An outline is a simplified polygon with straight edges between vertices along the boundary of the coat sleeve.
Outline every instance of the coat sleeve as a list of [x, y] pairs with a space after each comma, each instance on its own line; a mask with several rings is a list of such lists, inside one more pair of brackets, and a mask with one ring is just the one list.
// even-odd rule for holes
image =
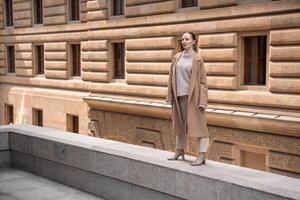
[[198, 103], [199, 107], [203, 108], [207, 108], [208, 96], [208, 90], [207, 81], [206, 72], [204, 66], [204, 64], [202, 60], [200, 60], [200, 68], [199, 73], [200, 77], [198, 77], [199, 85], [199, 101]]
[[166, 99], [166, 103], [168, 104], [172, 104], [173, 99], [172, 99], [173, 97], [172, 84], [173, 68], [175, 58], [173, 58], [172, 63], [170, 67], [169, 75], [168, 86], [168, 90]]

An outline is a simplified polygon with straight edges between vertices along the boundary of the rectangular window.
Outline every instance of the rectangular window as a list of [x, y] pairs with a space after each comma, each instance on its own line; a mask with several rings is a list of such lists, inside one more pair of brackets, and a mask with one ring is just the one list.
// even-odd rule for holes
[[266, 36], [256, 36], [254, 37], [245, 37], [245, 61], [244, 80], [244, 84], [247, 85], [265, 85], [266, 83], [266, 40], [267, 40]]
[[7, 59], [8, 73], [15, 73], [15, 55], [14, 46], [7, 46]]
[[67, 115], [67, 131], [77, 133], [79, 133], [79, 117], [74, 115], [68, 114]]
[[6, 26], [13, 26], [13, 5], [12, 0], [5, 0], [5, 14], [6, 22]]
[[124, 15], [124, 0], [113, 0], [112, 7], [113, 15]]
[[35, 61], [36, 67], [35, 65], [36, 73], [37, 74], [44, 74], [44, 46], [42, 45], [36, 45], [35, 48]]
[[81, 64], [80, 59], [81, 61], [80, 54], [80, 44], [72, 44], [70, 45], [71, 55], [71, 71], [72, 69], [71, 74], [73, 76], [80, 76], [81, 74]]
[[182, 8], [191, 7], [198, 6], [198, 0], [182, 0], [181, 4], [182, 6]]
[[43, 124], [43, 111], [40, 109], [33, 108], [32, 111], [32, 124], [37, 126], [41, 126], [42, 128]]
[[37, 24], [43, 24], [43, 0], [34, 0], [34, 23]]
[[69, 17], [70, 15], [69, 19], [72, 21], [79, 20], [80, 18], [80, 4], [79, 0], [69, 0], [69, 4], [70, 6], [69, 10], [70, 14]]
[[14, 118], [13, 105], [5, 104], [5, 124], [7, 125], [11, 123], [14, 123]]
[[124, 79], [125, 77], [125, 73], [124, 58], [125, 56], [124, 43], [115, 43], [113, 44], [114, 58], [114, 78], [117, 79]]

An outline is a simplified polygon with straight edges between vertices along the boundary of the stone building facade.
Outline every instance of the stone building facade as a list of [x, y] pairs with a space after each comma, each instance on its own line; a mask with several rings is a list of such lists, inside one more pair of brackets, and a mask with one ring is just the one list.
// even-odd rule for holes
[[[198, 40], [197, 52], [203, 57], [207, 74], [209, 91], [208, 120], [211, 137], [209, 152], [210, 159], [257, 169], [298, 177], [300, 172], [300, 4], [299, 0], [126, 0], [50, 0], [0, 0], [0, 124], [26, 123], [55, 128], [106, 138], [168, 150], [174, 150], [175, 138], [172, 134], [171, 117], [171, 109], [164, 101], [166, 95], [169, 70], [172, 56], [181, 51], [180, 38], [183, 32], [190, 31], [196, 33]], [[197, 145], [192, 139], [189, 143], [188, 152], [192, 154], [196, 152]]]

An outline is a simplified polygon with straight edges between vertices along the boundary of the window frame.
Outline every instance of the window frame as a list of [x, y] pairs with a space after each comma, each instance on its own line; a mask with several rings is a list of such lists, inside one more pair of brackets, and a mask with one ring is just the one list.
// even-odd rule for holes
[[72, 15], [72, 11], [71, 2], [73, 0], [67, 0], [67, 10], [68, 10], [67, 14], [68, 22], [71, 23], [81, 23], [81, 0], [78, 0], [79, 10], [78, 9], [79, 14], [78, 15], [78, 19], [74, 20], [71, 19]]
[[[45, 51], [44, 44], [42, 43], [34, 43], [33, 46], [33, 54], [34, 70], [34, 74], [35, 76], [44, 77], [45, 75]], [[37, 46], [42, 46], [43, 48], [43, 73], [38, 73], [38, 67], [40, 66], [37, 66], [38, 62], [36, 61], [38, 60], [37, 55]]]
[[[68, 66], [69, 72], [69, 78], [76, 79], [83, 79], [81, 78], [82, 72], [82, 66], [81, 62], [82, 58], [81, 51], [81, 42], [69, 42], [68, 47], [68, 64], [69, 68]], [[79, 56], [80, 54], [79, 63], [79, 67], [80, 75], [73, 75], [73, 54], [72, 45], [79, 45]]]
[[[245, 90], [264, 91], [268, 91], [269, 87], [269, 72], [270, 56], [269, 51], [270, 53], [270, 45], [269, 43], [270, 39], [270, 35], [269, 31], [258, 31], [254, 32], [243, 32], [239, 33], [238, 46], [238, 55], [242, 55], [238, 57], [237, 63], [238, 65], [238, 81], [239, 85], [238, 89], [241, 90]], [[245, 62], [245, 37], [255, 37], [258, 36], [266, 36], [266, 84], [264, 85], [245, 85], [244, 82]]]
[[[6, 45], [6, 51], [5, 49], [6, 55], [5, 53], [6, 66], [6, 70], [8, 75], [15, 75], [16, 73], [16, 52], [14, 44], [8, 44], [10, 45]], [[14, 68], [14, 72], [12, 72], [11, 73], [9, 64], [10, 62], [8, 58], [9, 54], [8, 49], [9, 47], [13, 47], [14, 59], [13, 58]]]
[[[111, 82], [121, 82], [125, 83], [126, 81], [127, 74], [126, 71], [126, 45], [125, 40], [120, 39], [118, 40], [112, 40], [109, 42], [110, 46], [109, 50], [110, 64], [111, 67], [110, 74], [111, 72], [110, 76]], [[114, 44], [116, 44], [117, 43], [123, 43], [124, 45], [124, 63], [124, 78], [122, 79], [116, 79], [115, 76], [115, 67], [114, 50]]]
[[[72, 132], [78, 134], [80, 133], [80, 122], [79, 115], [76, 115], [67, 113], [66, 116], [66, 129], [68, 132]], [[74, 117], [77, 117], [78, 121], [78, 127], [77, 125], [78, 131], [79, 132], [74, 132]]]
[[123, 0], [123, 15], [114, 15], [113, 13], [114, 5], [113, 0], [109, 0], [108, 3], [108, 13], [109, 19], [114, 19], [125, 18], [126, 16], [126, 0]]
[[6, 4], [7, 4], [6, 0], [4, 0], [3, 3], [3, 7], [4, 13], [3, 11], [4, 17], [4, 27], [10, 28], [14, 27], [14, 15], [13, 11], [14, 7], [13, 4], [13, 0], [11, 0], [11, 10], [12, 8], [11, 16], [12, 20], [11, 23], [12, 23], [11, 25], [7, 25], [7, 13]]
[[[43, 110], [39, 108], [32, 108], [32, 123], [33, 125], [43, 127], [44, 125], [44, 123], [43, 118], [44, 120], [43, 114]], [[39, 120], [40, 119], [39, 116], [39, 112], [41, 112], [41, 125]]]
[[[9, 125], [10, 123], [14, 124], [15, 119], [14, 114], [14, 108], [13, 104], [5, 103], [4, 106], [5, 106], [4, 110], [5, 108], [4, 123], [4, 124]], [[12, 113], [10, 113], [8, 111], [8, 107], [12, 107]], [[11, 118], [12, 115], [12, 121], [14, 122], [8, 122], [11, 121], [7, 118]], [[11, 117], [8, 117], [8, 112], [10, 115], [9, 116]]]

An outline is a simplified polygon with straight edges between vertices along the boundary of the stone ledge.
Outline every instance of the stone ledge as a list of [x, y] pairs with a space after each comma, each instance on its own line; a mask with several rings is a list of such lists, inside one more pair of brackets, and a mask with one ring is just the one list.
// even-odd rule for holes
[[[237, 110], [223, 109], [210, 107], [206, 110], [208, 118], [208, 125], [220, 125], [233, 128], [242, 128], [247, 130], [251, 130], [275, 133], [291, 135], [299, 135], [300, 131], [300, 117], [288, 116], [287, 115], [262, 113]], [[155, 117], [167, 119], [171, 119], [171, 105], [155, 102], [146, 101], [142, 100], [134, 100], [103, 96], [89, 96], [82, 98], [87, 102], [91, 108], [104, 110], [107, 111], [121, 112], [151, 117]], [[245, 119], [246, 119], [255, 124], [243, 123]], [[287, 123], [290, 127], [290, 129], [287, 129]], [[237, 123], [240, 126], [236, 126]], [[234, 121], [236, 123], [231, 123]], [[216, 118], [215, 116], [219, 116]]]
[[[172, 199], [215, 199], [219, 198], [224, 199], [300, 199], [300, 183], [298, 179], [236, 166], [215, 162], [209, 160], [206, 165], [197, 167], [190, 166], [188, 162], [194, 159], [194, 157], [187, 156], [187, 162], [176, 161], [172, 162], [165, 159], [173, 154], [165, 151], [134, 145], [114, 141], [74, 134], [53, 129], [37, 127], [29, 125], [0, 126], [0, 134], [6, 133], [19, 135], [19, 140], [9, 141], [11, 143], [23, 145], [32, 145], [32, 156], [22, 151], [29, 148], [18, 147], [18, 151], [11, 149], [12, 153], [18, 153], [21, 158], [23, 154], [34, 158], [41, 171], [44, 166], [49, 176], [59, 176], [64, 177], [59, 181], [68, 181], [67, 176], [74, 174], [68, 172], [76, 169], [78, 172], [78, 178], [76, 183], [71, 182], [76, 187], [83, 187], [84, 183], [80, 183], [81, 180], [88, 180], [92, 174], [98, 174], [107, 177], [111, 181], [116, 181], [124, 186], [118, 189], [126, 189], [125, 185], [130, 184], [131, 189], [134, 187], [142, 187], [145, 194], [139, 193], [141, 195], [154, 194], [153, 192], [156, 191], [155, 195], [168, 195]], [[56, 144], [65, 145], [65, 159], [58, 158], [54, 154]], [[22, 142], [22, 136], [30, 139], [33, 142], [28, 144]], [[57, 173], [50, 173], [52, 168], [50, 166], [56, 167]], [[34, 172], [41, 172], [34, 168]], [[18, 162], [17, 158], [14, 162]], [[89, 187], [96, 187], [92, 185]]]

